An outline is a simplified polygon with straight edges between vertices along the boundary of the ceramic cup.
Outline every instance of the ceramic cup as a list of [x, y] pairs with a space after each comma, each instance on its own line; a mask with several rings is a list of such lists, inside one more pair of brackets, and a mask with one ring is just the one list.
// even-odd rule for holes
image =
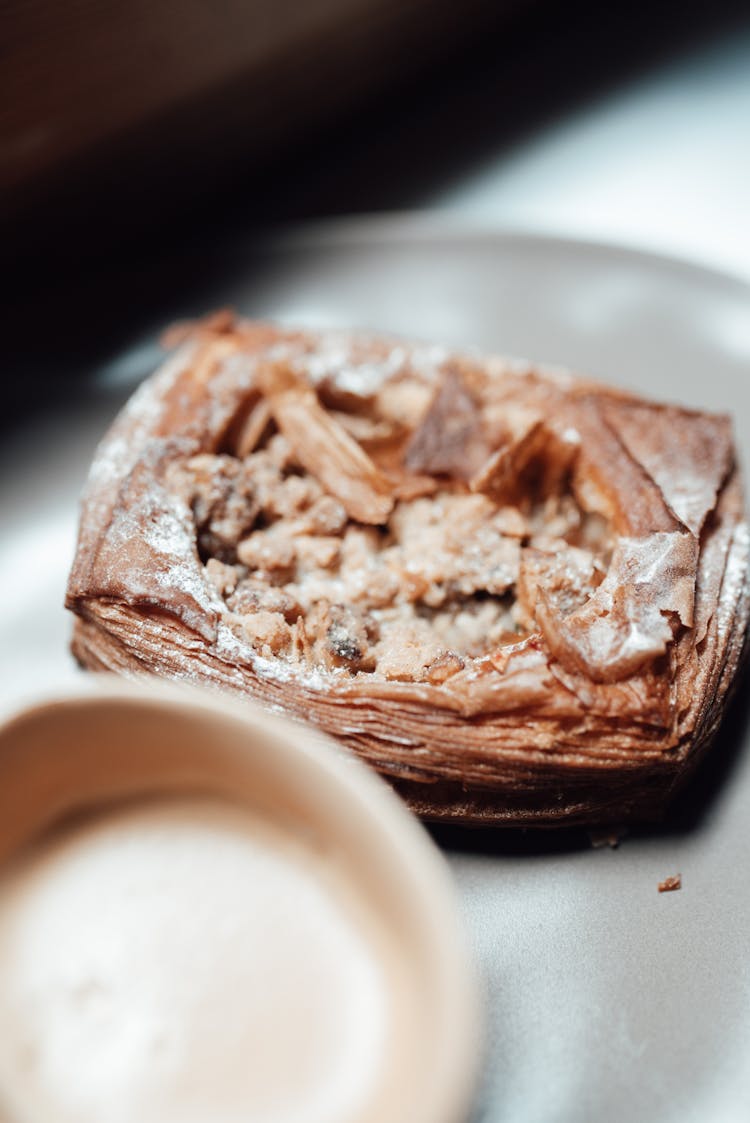
[[446, 864], [422, 827], [379, 777], [316, 732], [224, 696], [158, 684], [134, 685], [101, 679], [67, 696], [46, 699], [6, 718], [0, 729], [0, 1119], [5, 1123], [90, 1123], [239, 1123], [462, 1123], [467, 1118], [479, 1046], [479, 1013], [471, 963]]

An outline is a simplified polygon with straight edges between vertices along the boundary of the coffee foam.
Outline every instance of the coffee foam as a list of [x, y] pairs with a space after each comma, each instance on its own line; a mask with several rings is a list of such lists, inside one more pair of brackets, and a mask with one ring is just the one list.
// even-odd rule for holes
[[334, 854], [308, 846], [256, 814], [210, 798], [183, 798], [130, 804], [53, 831], [11, 865], [0, 883], [0, 1110], [14, 1123], [207, 1123], [340, 1123], [367, 1119], [404, 1011], [397, 1009], [404, 991], [397, 953], [340, 870]]

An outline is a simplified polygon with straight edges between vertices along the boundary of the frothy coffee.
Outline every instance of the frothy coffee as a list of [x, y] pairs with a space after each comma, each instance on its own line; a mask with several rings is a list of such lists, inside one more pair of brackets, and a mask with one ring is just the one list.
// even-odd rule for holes
[[324, 849], [304, 846], [279, 828], [239, 808], [206, 799], [131, 805], [52, 833], [14, 864], [0, 882], [0, 1110], [14, 1123], [266, 1123], [342, 1123], [370, 1116], [365, 1107], [380, 1078], [392, 1040], [397, 966], [387, 941]]

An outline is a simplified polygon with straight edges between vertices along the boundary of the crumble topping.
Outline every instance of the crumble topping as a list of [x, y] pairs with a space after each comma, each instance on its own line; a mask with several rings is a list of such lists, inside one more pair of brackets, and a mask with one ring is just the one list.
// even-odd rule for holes
[[275, 360], [259, 367], [240, 416], [236, 417], [222, 448], [171, 463], [167, 484], [190, 506], [195, 522], [197, 551], [209, 581], [226, 606], [226, 624], [259, 654], [323, 670], [441, 684], [476, 660], [538, 631], [537, 608], [552, 597], [563, 616], [583, 606], [603, 581], [611, 552], [610, 528], [604, 516], [585, 512], [574, 492], [572, 470], [577, 450], [577, 433], [568, 429], [558, 433], [529, 408], [484, 398], [476, 373], [451, 366], [433, 388], [401, 371], [393, 382], [370, 394], [341, 393], [323, 379], [315, 386], [290, 364]]

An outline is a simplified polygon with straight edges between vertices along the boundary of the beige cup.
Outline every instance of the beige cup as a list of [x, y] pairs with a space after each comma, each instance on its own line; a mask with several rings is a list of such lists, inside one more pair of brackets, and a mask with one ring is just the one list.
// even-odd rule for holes
[[[224, 1123], [224, 1119], [277, 1123], [462, 1123], [467, 1118], [478, 1055], [478, 1007], [473, 975], [447, 867], [424, 830], [382, 781], [315, 731], [222, 696], [157, 684], [142, 686], [97, 679], [70, 696], [43, 701], [7, 718], [0, 729], [0, 1120], [16, 1123], [89, 1118], [79, 1104], [89, 1095], [87, 1057], [77, 1055], [61, 1019], [70, 1006], [60, 1005], [58, 972], [71, 972], [70, 955], [42, 975], [64, 1051], [64, 1062], [46, 1057], [45, 997], [27, 1040], [3, 1044], [3, 1024], [16, 1034], [19, 976], [34, 971], [36, 948], [45, 962], [56, 953], [50, 935], [26, 929], [50, 905], [36, 882], [52, 876], [55, 902], [68, 885], [68, 913], [85, 894], [87, 831], [99, 830], [105, 842], [125, 830], [130, 848], [119, 846], [117, 862], [162, 837], [158, 808], [177, 808], [182, 839], [193, 809], [206, 803], [257, 824], [274, 861], [290, 861], [301, 892], [291, 920], [267, 948], [250, 905], [276, 908], [276, 881], [261, 888], [250, 874], [224, 887], [253, 933], [239, 953], [277, 965], [263, 974], [266, 1016], [258, 1012], [258, 987], [228, 986], [227, 1020], [267, 1018], [252, 1030], [263, 1049], [262, 1096], [253, 1082], [254, 1047], [233, 1102], [220, 1069], [201, 1083], [200, 1037], [181, 1014], [178, 1051], [138, 1091], [127, 1071], [127, 1050], [111, 1047], [126, 1094], [114, 1096], [109, 1117], [93, 1106], [91, 1119], [140, 1122]], [[372, 977], [379, 979], [377, 1035], [370, 1004], [359, 1013], [344, 953], [326, 957], [325, 933], [312, 915], [305, 881], [348, 915]], [[194, 912], [179, 923], [200, 926], [200, 951], [234, 922], [234, 907], [202, 910], [200, 877], [196, 873]], [[192, 965], [184, 972], [191, 988], [211, 989], [248, 976], [251, 964], [235, 965], [223, 950], [197, 983]], [[339, 1080], [334, 1043], [344, 1041], [368, 1075], [343, 1097], [325, 1082]], [[107, 995], [102, 1034], [120, 1032], [121, 1008]], [[190, 1116], [173, 1108], [170, 1097], [186, 1078], [192, 1088]], [[142, 943], [136, 914], [129, 906], [124, 919], [133, 948]], [[221, 1109], [205, 1107], [213, 1078], [222, 1086]], [[106, 884], [103, 898], [115, 912], [122, 897], [118, 885]], [[166, 950], [162, 972], [173, 980], [180, 969]], [[146, 984], [140, 959], [133, 967], [133, 993]], [[85, 958], [92, 924], [70, 954]], [[325, 1064], [305, 1055], [328, 1041]], [[355, 1006], [344, 1035], [338, 1023], [350, 1001]], [[238, 1034], [215, 1026], [209, 1041], [226, 1031], [230, 1053]], [[230, 879], [232, 866], [217, 863], [217, 879]], [[176, 881], [167, 884], [177, 903], [185, 898]], [[45, 860], [57, 873], [34, 873]], [[372, 1064], [363, 1055], [376, 1036]], [[319, 1080], [314, 1096], [303, 1082]], [[26, 935], [18, 937], [21, 914]], [[156, 922], [144, 913], [144, 927]]]

